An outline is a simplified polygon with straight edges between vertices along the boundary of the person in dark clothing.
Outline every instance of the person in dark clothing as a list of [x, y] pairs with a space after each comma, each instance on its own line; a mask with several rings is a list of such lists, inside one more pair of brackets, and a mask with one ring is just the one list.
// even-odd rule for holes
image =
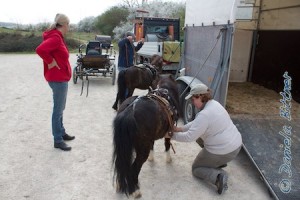
[[139, 51], [142, 47], [144, 43], [144, 39], [143, 38], [139, 41], [138, 42], [136, 46], [133, 43], [135, 39], [135, 35], [131, 32], [126, 32], [123, 39], [119, 41], [118, 45], [119, 47], [118, 66], [118, 70], [120, 71], [125, 69], [131, 66], [133, 66], [134, 62], [134, 56], [135, 52]]
[[[120, 40], [118, 44], [119, 48], [118, 65], [118, 69], [119, 73], [118, 76], [118, 85], [121, 84], [126, 84], [124, 83], [119, 83], [121, 80], [119, 77], [122, 76], [120, 72], [134, 65], [134, 56], [135, 52], [139, 51], [142, 47], [144, 43], [144, 38], [137, 42], [136, 46], [134, 45], [135, 35], [131, 32], [126, 32], [124, 35], [123, 39]], [[112, 107], [115, 110], [117, 110], [117, 106], [118, 102], [117, 100]], [[126, 89], [125, 88], [126, 94], [125, 92], [125, 97], [127, 97], [128, 90]], [[119, 97], [121, 96], [119, 92], [118, 90], [117, 97]]]

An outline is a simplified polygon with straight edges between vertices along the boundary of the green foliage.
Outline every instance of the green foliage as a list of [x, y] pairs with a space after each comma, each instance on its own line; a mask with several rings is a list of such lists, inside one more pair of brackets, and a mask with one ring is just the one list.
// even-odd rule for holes
[[30, 52], [34, 51], [36, 47], [42, 40], [40, 36], [36, 36], [33, 34], [27, 35], [23, 35], [20, 33], [16, 33], [0, 33], [0, 52]]
[[[37, 34], [33, 32], [28, 33], [24, 34], [26, 33], [19, 31], [9, 32], [11, 31], [7, 31], [3, 32], [0, 32], [0, 52], [2, 53], [23, 52], [34, 52], [36, 48], [42, 41], [42, 37], [40, 33]], [[74, 50], [78, 48], [80, 44], [80, 42], [79, 41], [69, 37], [67, 37], [66, 40], [67, 45], [70, 50]]]
[[95, 26], [96, 28], [100, 33], [100, 34], [113, 36], [113, 29], [121, 23], [125, 21], [126, 21], [127, 17], [129, 14], [129, 12], [127, 8], [123, 7], [119, 7], [115, 6], [116, 7], [113, 7], [101, 15], [96, 18]]
[[90, 32], [95, 31], [95, 17], [91, 16], [89, 17], [87, 17], [81, 20], [77, 25], [77, 30], [83, 32]]
[[[85, 44], [89, 41], [94, 39], [96, 35], [110, 35], [116, 39], [123, 33], [128, 30], [133, 30], [132, 21], [135, 16], [135, 10], [140, 7], [137, 0], [132, 0], [130, 1], [124, 1], [125, 6], [116, 6], [111, 8], [104, 13], [95, 18], [89, 17], [85, 19], [77, 25], [72, 25], [69, 32], [66, 37], [67, 44], [70, 51], [77, 51], [80, 44]], [[42, 23], [35, 26], [30, 26], [25, 29], [21, 30], [20, 27], [16, 30], [7, 28], [0, 27], [0, 53], [7, 52], [34, 52], [35, 48], [42, 42], [42, 32], [50, 25], [46, 23]], [[184, 26], [185, 6], [183, 3], [163, 2], [159, 0], [143, 5], [143, 9], [150, 11], [149, 16], [180, 18], [181, 26], [182, 28]], [[183, 32], [181, 29], [180, 37], [183, 38]]]
[[85, 44], [89, 42], [87, 41], [94, 40], [95, 36], [95, 35], [99, 34], [95, 32], [78, 32], [73, 31], [68, 33], [67, 34], [66, 38], [70, 38], [76, 41], [78, 41], [78, 43], [83, 44]]
[[183, 28], [185, 26], [184, 21], [185, 23], [185, 7], [180, 7], [177, 11], [177, 18], [179, 15], [180, 21], [180, 28], [181, 26], [180, 33], [180, 37], [182, 41], [184, 37], [184, 33]]

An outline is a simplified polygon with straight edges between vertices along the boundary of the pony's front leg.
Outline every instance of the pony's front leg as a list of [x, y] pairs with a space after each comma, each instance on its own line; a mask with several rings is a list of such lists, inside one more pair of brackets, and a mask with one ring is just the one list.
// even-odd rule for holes
[[148, 158], [148, 161], [152, 161], [150, 162], [154, 161], [154, 141], [153, 141], [151, 146], [150, 151]]
[[170, 153], [170, 147], [171, 145], [170, 138], [165, 138], [165, 144], [164, 142], [165, 146], [166, 158], [166, 162], [168, 163], [172, 162], [172, 159]]
[[116, 99], [112, 107], [113, 109], [117, 111], [118, 109], [119, 96], [119, 92], [118, 91], [116, 98]]

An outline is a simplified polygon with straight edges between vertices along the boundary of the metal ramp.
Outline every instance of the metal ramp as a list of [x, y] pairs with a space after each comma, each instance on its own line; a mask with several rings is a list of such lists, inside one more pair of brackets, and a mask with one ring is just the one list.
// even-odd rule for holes
[[249, 157], [253, 162], [259, 171], [270, 192], [275, 199], [286, 200], [300, 200], [300, 119], [289, 121], [281, 119], [255, 118], [242, 115], [232, 116], [232, 118], [234, 123], [242, 134], [243, 142], [243, 146]]

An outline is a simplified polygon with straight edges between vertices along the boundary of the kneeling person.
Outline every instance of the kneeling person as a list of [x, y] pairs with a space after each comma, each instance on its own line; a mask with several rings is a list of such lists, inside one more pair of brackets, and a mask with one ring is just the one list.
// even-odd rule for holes
[[240, 133], [232, 121], [228, 113], [220, 103], [212, 99], [210, 91], [206, 85], [202, 84], [196, 84], [191, 90], [189, 95], [185, 98], [186, 100], [192, 98], [193, 105], [200, 110], [193, 121], [181, 127], [174, 127], [174, 133], [172, 139], [181, 142], [189, 142], [196, 141], [202, 148], [195, 159], [192, 168], [193, 175], [217, 186], [217, 191], [220, 195], [228, 188], [227, 183], [228, 175], [222, 168], [225, 166], [238, 155], [242, 145], [242, 138]]

